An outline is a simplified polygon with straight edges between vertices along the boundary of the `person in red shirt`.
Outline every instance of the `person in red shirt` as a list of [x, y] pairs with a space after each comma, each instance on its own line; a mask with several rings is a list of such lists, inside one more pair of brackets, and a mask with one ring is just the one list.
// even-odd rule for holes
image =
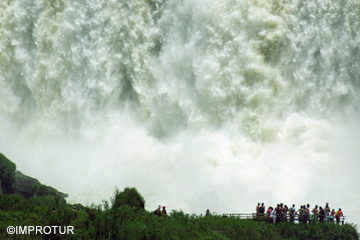
[[167, 213], [166, 208], [167, 207], [163, 206], [162, 215], [165, 219], [167, 217]]
[[343, 216], [343, 213], [340, 207], [339, 209], [336, 213], [335, 215], [337, 223], [339, 224], [340, 222], [341, 217]]

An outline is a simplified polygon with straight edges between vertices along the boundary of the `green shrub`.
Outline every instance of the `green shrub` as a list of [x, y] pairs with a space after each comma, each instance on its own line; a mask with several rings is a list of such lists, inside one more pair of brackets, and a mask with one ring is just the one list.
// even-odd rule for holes
[[125, 188], [123, 192], [119, 192], [119, 191], [120, 190], [116, 189], [113, 201], [112, 208], [118, 208], [122, 205], [127, 205], [131, 207], [133, 207], [137, 209], [144, 209], [145, 207], [145, 201], [144, 199], [138, 192], [135, 188]]
[[23, 208], [25, 204], [25, 200], [22, 196], [15, 194], [2, 194], [4, 195], [0, 195], [0, 209], [5, 210], [3, 211], [10, 210], [19, 210]]
[[[157, 216], [152, 212], [145, 211], [138, 204], [142, 198], [140, 194], [129, 194], [129, 191], [120, 192], [116, 190], [113, 198], [111, 208], [108, 202], [104, 201], [102, 205], [93, 205], [77, 211], [73, 211], [71, 206], [62, 201], [59, 196], [48, 196], [25, 199], [17, 195], [0, 195], [0, 239], [8, 239], [6, 232], [6, 227], [11, 225], [28, 226], [46, 226], [50, 225], [65, 226], [74, 226], [75, 230], [73, 235], [59, 236], [61, 235], [31, 236], [31, 239], [81, 239], [148, 240], [178, 240], [182, 239], [191, 240], [226, 240], [230, 239], [253, 240], [265, 239], [270, 240], [333, 240], [338, 239], [347, 240], [360, 239], [355, 226], [348, 224], [342, 225], [327, 223], [303, 224], [292, 224], [288, 223], [272, 224], [259, 221], [245, 220], [215, 216], [204, 217], [186, 214], [182, 211], [172, 211], [167, 218]], [[54, 206], [56, 210], [54, 214], [52, 210]]]

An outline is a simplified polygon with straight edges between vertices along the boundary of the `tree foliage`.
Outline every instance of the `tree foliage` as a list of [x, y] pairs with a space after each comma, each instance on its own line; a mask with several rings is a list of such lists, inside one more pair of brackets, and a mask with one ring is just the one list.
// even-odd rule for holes
[[[63, 201], [57, 196], [45, 196], [25, 199], [18, 195], [12, 194], [0, 196], [0, 239], [8, 239], [9, 237], [6, 233], [6, 226], [74, 226], [74, 235], [31, 235], [30, 239], [106, 239], [143, 240], [147, 239], [158, 240], [198, 239], [217, 240], [233, 239], [256, 240], [264, 239], [275, 240], [335, 240], [340, 239], [347, 240], [360, 239], [355, 226], [348, 224], [341, 225], [334, 223], [292, 224], [288, 223], [274, 224], [260, 221], [244, 220], [219, 216], [211, 216], [205, 217], [187, 214], [182, 211], [172, 211], [167, 218], [160, 217], [151, 212], [143, 210], [145, 201], [135, 188], [127, 188], [121, 192], [117, 189], [111, 199], [111, 205], [106, 201], [99, 205], [95, 204], [73, 212], [72, 206]], [[55, 208], [55, 213], [51, 210]]]
[[137, 209], [145, 209], [145, 200], [137, 190], [136, 188], [125, 188], [123, 192], [121, 192], [117, 189], [116, 188], [113, 201], [113, 205], [112, 207], [116, 209], [123, 205], [125, 205], [136, 208]]

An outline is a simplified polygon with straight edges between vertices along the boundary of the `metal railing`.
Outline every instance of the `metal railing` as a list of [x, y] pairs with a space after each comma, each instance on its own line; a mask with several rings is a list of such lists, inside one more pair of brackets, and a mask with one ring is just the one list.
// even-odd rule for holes
[[304, 223], [326, 222], [329, 223], [339, 223], [344, 224], [346, 219], [346, 216], [342, 216], [338, 219], [337, 220], [335, 216], [325, 215], [313, 215], [315, 214], [307, 215], [294, 214], [278, 215], [274, 215], [268, 216], [268, 214], [264, 213], [265, 214], [247, 213], [226, 213], [222, 215], [225, 217], [233, 217], [235, 218], [251, 220], [264, 221], [271, 223], [285, 222]]

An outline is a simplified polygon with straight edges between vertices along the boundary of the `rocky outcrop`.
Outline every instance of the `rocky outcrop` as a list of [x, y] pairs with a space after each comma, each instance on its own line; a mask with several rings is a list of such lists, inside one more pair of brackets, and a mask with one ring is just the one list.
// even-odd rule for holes
[[17, 193], [25, 197], [25, 198], [34, 197], [38, 191], [41, 185], [41, 184], [37, 179], [29, 177], [23, 174], [19, 171], [16, 171], [16, 185], [15, 183], [16, 193]]
[[36, 179], [23, 174], [19, 171], [16, 171], [16, 181], [15, 186], [16, 192], [26, 198], [41, 196], [48, 195], [56, 196], [60, 196], [61, 198], [65, 198], [69, 195], [60, 192], [54, 188], [42, 184]]
[[16, 171], [16, 165], [13, 163], [2, 154], [0, 152], [0, 181], [1, 189], [0, 193], [6, 194], [10, 194], [15, 193], [20, 195], [26, 198], [42, 196], [49, 195], [54, 196], [58, 196], [63, 199], [69, 196], [64, 193], [60, 192], [56, 189], [42, 184], [36, 179], [28, 176], [19, 171]]
[[16, 169], [16, 165], [8, 159], [2, 154], [0, 152], [0, 175], [1, 189], [3, 194], [11, 194], [15, 192], [15, 183], [16, 179], [15, 175]]

